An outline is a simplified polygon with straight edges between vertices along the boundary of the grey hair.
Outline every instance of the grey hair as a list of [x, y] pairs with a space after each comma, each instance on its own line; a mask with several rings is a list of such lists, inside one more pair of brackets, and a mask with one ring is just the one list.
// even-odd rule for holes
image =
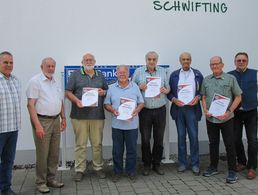
[[56, 65], [56, 61], [51, 57], [47, 57], [43, 59], [41, 65], [43, 65], [47, 62], [46, 61], [50, 60], [54, 62]]
[[120, 65], [119, 65], [116, 67], [116, 71], [118, 71], [122, 68], [125, 68], [129, 73], [129, 69], [128, 65], [122, 64]]
[[183, 55], [187, 55], [191, 58], [189, 59], [192, 59], [191, 54], [188, 52], [184, 52], [180, 54], [179, 59], [180, 61]]
[[159, 54], [158, 56], [157, 52], [153, 51], [149, 51], [145, 56], [145, 60], [147, 60], [148, 56], [151, 55], [155, 55], [157, 60], [158, 60]]
[[9, 52], [8, 51], [4, 51], [0, 53], [0, 57], [2, 57], [4, 55], [8, 55], [12, 57], [14, 56]]

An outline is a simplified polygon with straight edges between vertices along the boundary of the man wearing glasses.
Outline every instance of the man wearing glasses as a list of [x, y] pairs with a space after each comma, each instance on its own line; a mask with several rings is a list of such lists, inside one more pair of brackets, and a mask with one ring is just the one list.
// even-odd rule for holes
[[[242, 99], [241, 103], [237, 109], [235, 110], [234, 125], [235, 142], [236, 150], [237, 162], [238, 162], [236, 170], [241, 171], [246, 168], [248, 169], [247, 176], [248, 179], [252, 179], [256, 178], [257, 158], [257, 108], [258, 104], [257, 95], [257, 87], [258, 89], [257, 80], [257, 70], [248, 68], [248, 54], [244, 52], [240, 52], [235, 55], [235, 59], [234, 61], [236, 69], [228, 73], [235, 76], [243, 92], [242, 95]], [[246, 157], [244, 146], [242, 140], [243, 124], [245, 127], [246, 132], [248, 147], [247, 155], [248, 157], [248, 161]]]
[[[212, 71], [212, 74], [207, 76], [204, 80], [201, 88], [203, 111], [206, 117], [207, 132], [209, 140], [210, 160], [210, 164], [207, 170], [203, 174], [203, 176], [208, 177], [218, 174], [218, 169], [217, 169], [219, 158], [219, 152], [220, 132], [221, 132], [226, 150], [228, 163], [228, 175], [226, 179], [226, 182], [231, 184], [237, 182], [237, 176], [235, 171], [236, 167], [236, 154], [234, 144], [234, 139], [233, 122], [234, 112], [241, 100], [241, 95], [242, 91], [237, 82], [235, 77], [231, 75], [224, 73], [223, 70], [224, 65], [222, 61], [222, 58], [218, 56], [215, 56], [210, 59], [210, 67]], [[217, 108], [221, 108], [221, 113], [216, 113], [217, 109], [212, 109], [210, 108], [215, 105], [217, 105]], [[220, 100], [221, 104], [214, 104]], [[224, 107], [218, 107], [224, 103]]]
[[[168, 81], [166, 69], [161, 67], [157, 66], [158, 58], [158, 54], [153, 51], [146, 53], [145, 59], [146, 61], [146, 66], [141, 67], [136, 70], [133, 76], [133, 80], [139, 87], [141, 91], [144, 98], [144, 107], [140, 113], [139, 112], [142, 152], [142, 159], [144, 166], [143, 175], [145, 176], [149, 175], [150, 169], [152, 164], [152, 168], [158, 175], [164, 175], [163, 171], [160, 167], [160, 163], [162, 158], [163, 152], [163, 140], [166, 122], [166, 102], [167, 104], [166, 95], [169, 93], [170, 89]], [[157, 80], [156, 84], [160, 82], [160, 88], [158, 88], [158, 93], [156, 97], [151, 97], [146, 94], [148, 86], [148, 83], [156, 79]], [[153, 136], [154, 142], [152, 150], [150, 142], [152, 130], [153, 128]]]

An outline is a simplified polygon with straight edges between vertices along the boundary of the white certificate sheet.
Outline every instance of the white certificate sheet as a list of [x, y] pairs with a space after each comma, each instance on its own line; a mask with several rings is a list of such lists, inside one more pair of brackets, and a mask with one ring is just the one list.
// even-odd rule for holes
[[85, 107], [97, 107], [98, 105], [98, 88], [83, 88], [82, 97], [82, 105]]
[[161, 77], [154, 77], [148, 76], [146, 77], [147, 85], [147, 89], [145, 91], [145, 97], [153, 98], [154, 97], [158, 97], [160, 95], [161, 81]]
[[230, 98], [217, 94], [214, 94], [214, 96], [211, 104], [209, 109], [209, 113], [210, 113], [215, 117], [224, 115], [224, 114], [226, 111], [228, 107], [230, 102]]
[[132, 114], [134, 110], [136, 107], [136, 101], [132, 99], [121, 97], [120, 100], [120, 105], [118, 109], [119, 115], [118, 114], [117, 119], [122, 120], [127, 120], [132, 118]]
[[189, 83], [183, 83], [179, 85], [178, 86], [178, 99], [186, 104], [190, 103], [193, 99], [194, 98], [193, 85]]

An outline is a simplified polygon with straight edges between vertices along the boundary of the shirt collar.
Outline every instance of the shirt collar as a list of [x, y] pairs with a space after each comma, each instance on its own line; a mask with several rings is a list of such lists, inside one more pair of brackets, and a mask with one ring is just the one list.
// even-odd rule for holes
[[212, 73], [211, 78], [220, 79], [224, 80], [225, 78], [225, 73], [223, 71], [219, 76], [215, 77]]
[[[83, 66], [81, 66], [80, 71], [82, 75], [88, 75], [85, 71]], [[94, 75], [98, 76], [98, 70], [97, 72], [94, 68]]]
[[55, 77], [54, 79], [54, 75], [50, 81], [46, 76], [45, 76], [43, 72], [41, 72], [40, 77], [40, 78], [42, 81], [46, 81], [47, 79], [47, 81], [56, 82]]
[[127, 81], [129, 81], [128, 85], [124, 88], [122, 88], [119, 84], [118, 79], [115, 84], [115, 86], [123, 89], [129, 88], [132, 84], [130, 80]]
[[186, 71], [181, 68], [180, 71], [181, 72], [192, 72], [193, 71], [191, 67], [190, 68], [190, 69]]
[[7, 78], [4, 74], [0, 72], [0, 78], [3, 78], [7, 80], [10, 79], [14, 78], [15, 77], [11, 74], [9, 78]]
[[[149, 72], [146, 64], [145, 67], [145, 72]], [[156, 64], [156, 68], [155, 66], [154, 71], [157, 71], [158, 68]]]

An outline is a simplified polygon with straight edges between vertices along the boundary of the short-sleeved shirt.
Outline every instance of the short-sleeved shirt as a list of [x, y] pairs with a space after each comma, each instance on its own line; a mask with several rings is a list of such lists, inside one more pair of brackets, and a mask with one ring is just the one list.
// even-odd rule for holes
[[61, 110], [63, 97], [62, 96], [62, 92], [61, 88], [57, 82], [54, 77], [50, 80], [42, 73], [42, 72], [32, 77], [29, 81], [26, 93], [27, 98], [37, 99], [35, 106], [36, 112], [41, 115], [54, 116], [60, 114]]
[[[111, 85], [107, 92], [106, 98], [105, 99], [104, 104], [109, 104], [110, 106], [111, 104], [114, 109], [118, 110], [118, 109], [120, 105], [120, 99], [121, 97], [135, 100], [137, 104], [142, 103], [144, 103], [144, 101], [139, 88], [135, 83], [131, 81], [128, 85], [127, 87], [123, 88], [119, 86], [118, 82], [115, 83]], [[122, 120], [118, 120], [113, 114], [112, 117], [112, 127], [115, 128], [125, 130], [129, 130], [138, 128], [139, 118], [138, 120], [138, 115], [132, 118], [132, 120], [128, 121]]]
[[[108, 90], [108, 86], [106, 81], [103, 75], [100, 71], [95, 70], [95, 74], [92, 77], [85, 73], [83, 66], [79, 69], [74, 71], [70, 76], [68, 83], [66, 87], [66, 91], [71, 91], [77, 98], [81, 100], [83, 88], [87, 87], [92, 88], [100, 88], [104, 90]], [[103, 96], [99, 96], [98, 99], [98, 103], [97, 107], [90, 107], [78, 108], [76, 104], [72, 102], [72, 107], [71, 111], [70, 116], [73, 119], [103, 120], [105, 119], [104, 112], [103, 104], [104, 98]]]
[[[206, 77], [205, 78], [202, 84], [201, 90], [201, 94], [207, 97], [206, 98], [207, 110], [210, 106], [215, 93], [230, 98], [229, 108], [232, 103], [234, 99], [235, 96], [239, 96], [243, 93], [237, 82], [236, 78], [232, 75], [223, 72], [220, 76], [216, 78], [213, 74]], [[214, 123], [223, 123], [227, 121], [221, 121], [214, 117], [207, 117], [207, 120]], [[231, 113], [231, 116], [226, 120], [228, 120], [234, 117], [234, 113]]]
[[17, 77], [13, 76], [15, 75], [9, 75], [11, 76], [7, 79], [1, 72], [0, 75], [0, 133], [3, 133], [17, 131], [21, 129], [21, 86], [20, 82]]
[[[165, 68], [158, 66], [157, 66], [155, 71], [152, 73], [149, 72], [146, 65], [142, 67], [136, 69], [132, 79], [137, 85], [142, 84], [146, 84], [146, 77], [151, 76], [156, 77], [160, 77], [161, 79], [161, 87], [166, 87], [164, 88], [170, 89], [169, 83], [167, 75], [167, 71]], [[143, 91], [142, 90], [142, 94], [144, 98], [145, 107], [149, 109], [159, 108], [163, 106], [167, 103], [167, 99], [165, 94], [161, 93], [159, 97], [150, 98], [146, 98], [145, 96], [145, 92]]]

